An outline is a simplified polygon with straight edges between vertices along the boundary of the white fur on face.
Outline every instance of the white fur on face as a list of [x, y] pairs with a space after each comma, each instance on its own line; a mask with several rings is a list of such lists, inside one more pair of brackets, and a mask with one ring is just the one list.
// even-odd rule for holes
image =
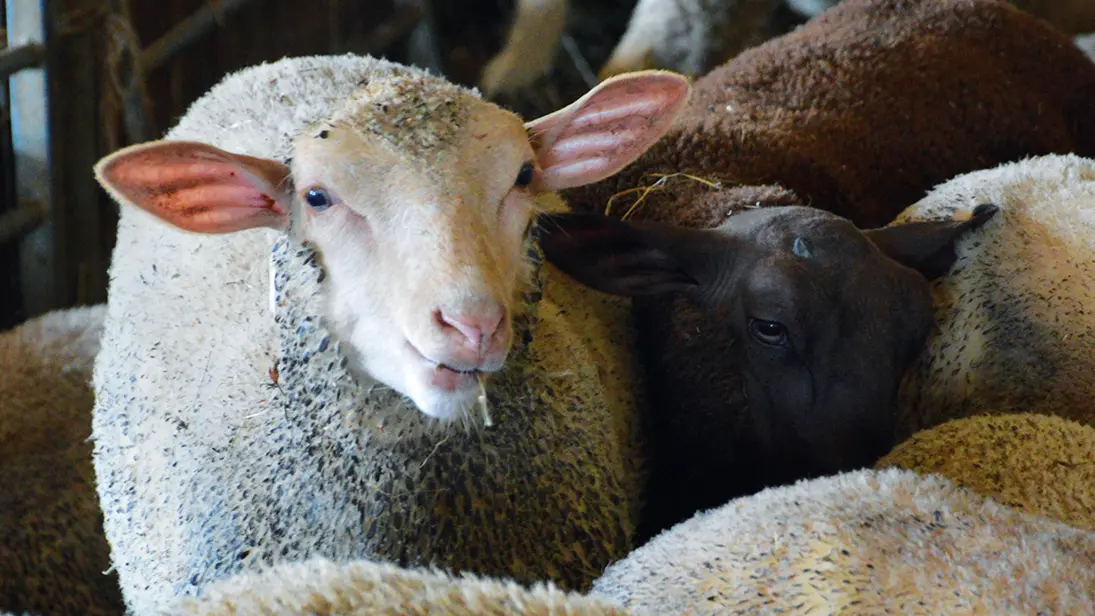
[[[504, 364], [512, 343], [512, 318], [519, 292], [529, 273], [523, 250], [524, 234], [536, 205], [530, 190], [513, 186], [523, 164], [534, 159], [521, 119], [488, 103], [471, 98], [467, 123], [451, 148], [428, 159], [399, 153], [380, 139], [344, 124], [300, 138], [292, 168], [305, 236], [319, 248], [326, 270], [327, 318], [333, 332], [350, 347], [350, 359], [356, 371], [389, 386], [412, 399], [423, 413], [438, 418], [450, 418], [474, 404], [478, 392], [477, 375], [455, 371], [497, 372]], [[463, 334], [442, 322], [440, 314], [482, 314], [490, 305], [501, 306], [505, 313], [497, 335], [475, 348]], [[325, 189], [335, 206], [316, 212], [303, 199], [311, 188]]]

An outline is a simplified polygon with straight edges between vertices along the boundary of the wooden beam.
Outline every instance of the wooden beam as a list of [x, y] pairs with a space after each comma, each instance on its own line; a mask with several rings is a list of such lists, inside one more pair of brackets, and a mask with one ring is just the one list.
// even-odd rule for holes
[[250, 0], [220, 0], [216, 5], [216, 9], [206, 4], [181, 21], [165, 34], [146, 48], [142, 54], [141, 65], [146, 72], [150, 72], [164, 63], [177, 53], [212, 30], [217, 24], [221, 17], [242, 7]]
[[44, 57], [44, 48], [39, 43], [29, 43], [11, 47], [0, 50], [0, 77], [7, 77], [16, 72], [39, 65]]
[[0, 214], [0, 244], [15, 240], [28, 233], [41, 224], [45, 219], [46, 208], [43, 204], [32, 202]]

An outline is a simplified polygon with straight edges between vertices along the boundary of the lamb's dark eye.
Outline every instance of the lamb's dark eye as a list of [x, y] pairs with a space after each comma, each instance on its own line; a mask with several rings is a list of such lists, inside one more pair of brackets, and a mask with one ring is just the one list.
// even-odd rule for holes
[[321, 189], [313, 188], [308, 191], [305, 196], [305, 200], [311, 207], [317, 211], [324, 211], [332, 205], [330, 198], [327, 192]]
[[787, 341], [787, 332], [785, 327], [781, 324], [777, 322], [758, 319], [752, 319], [749, 323], [749, 328], [751, 333], [756, 339], [765, 344], [772, 346], [783, 346]]
[[515, 181], [515, 186], [520, 187], [528, 186], [532, 182], [534, 171], [533, 163], [525, 163], [520, 170]]

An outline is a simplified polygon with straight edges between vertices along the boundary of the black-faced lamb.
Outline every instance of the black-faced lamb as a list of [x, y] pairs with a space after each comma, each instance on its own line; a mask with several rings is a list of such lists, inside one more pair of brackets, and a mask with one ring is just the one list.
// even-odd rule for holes
[[[837, 4], [839, 0], [638, 0], [623, 35], [598, 73], [601, 79], [627, 72], [650, 69], [667, 69], [691, 76], [703, 75], [747, 49], [782, 33], [786, 27], [775, 17], [784, 5], [803, 19], [817, 17]], [[485, 66], [479, 84], [489, 96], [513, 91], [529, 86], [549, 70], [566, 25], [569, 0], [517, 0], [513, 20], [505, 45]], [[1095, 31], [1095, 3], [1090, 0], [1007, 0], [1013, 5], [1044, 20], [1066, 34], [1075, 35]]]
[[583, 587], [630, 548], [641, 492], [637, 414], [643, 397], [625, 304], [574, 283], [541, 263], [530, 232], [534, 213], [560, 205], [551, 191], [602, 178], [622, 167], [661, 135], [688, 97], [688, 81], [669, 72], [634, 74], [602, 84], [572, 105], [529, 123], [436, 76], [373, 58], [350, 56], [289, 58], [231, 74], [194, 104], [164, 141], [134, 146], [105, 157], [95, 168], [100, 182], [122, 205], [102, 350], [95, 365], [95, 465], [112, 557], [129, 608], [143, 615], [218, 578], [259, 565], [322, 556], [338, 561], [362, 557]]
[[[905, 248], [872, 230], [865, 241], [850, 223], [867, 230], [886, 223], [936, 184], [970, 170], [1040, 152], [1095, 151], [1095, 67], [1063, 34], [999, 1], [954, 0], [914, 3], [896, 0], [848, 0], [798, 31], [748, 51], [696, 83], [688, 106], [664, 138], [614, 178], [563, 193], [574, 209], [601, 212], [633, 221], [722, 229], [720, 233], [759, 240], [725, 247], [718, 287], [712, 288], [712, 264], [696, 259], [699, 243], [719, 235], [655, 228], [642, 231], [606, 219], [565, 216], [544, 229], [547, 258], [598, 289], [632, 295], [701, 282], [683, 295], [635, 298], [635, 315], [641, 353], [649, 375], [653, 477], [646, 520], [652, 532], [741, 494], [778, 482], [870, 464], [896, 442], [894, 401], [901, 375], [919, 351], [933, 320], [919, 311], [927, 305], [925, 280], [909, 278], [899, 288], [876, 248], [932, 278], [945, 274], [953, 256], [948, 233], [904, 238]], [[851, 220], [821, 213], [753, 212], [756, 206], [783, 206], [809, 204]], [[623, 193], [652, 186], [641, 202]], [[804, 237], [801, 245], [793, 244], [788, 227]], [[856, 253], [870, 255], [869, 264], [847, 257]], [[875, 294], [878, 288], [906, 290]]]
[[635, 298], [638, 351], [646, 362], [653, 405], [647, 419], [651, 481], [639, 542], [702, 509], [719, 506], [731, 498], [770, 486], [870, 465], [894, 445], [893, 399], [906, 369], [922, 350], [934, 322], [927, 279], [940, 275], [952, 261], [951, 243], [992, 217], [996, 209], [986, 203], [969, 218], [863, 231], [832, 213], [805, 207], [769, 207], [735, 214], [717, 229], [699, 229], [648, 222], [633, 223], [595, 214], [545, 214], [541, 242], [546, 258], [582, 283], [605, 292]]
[[116, 574], [110, 572], [109, 548], [104, 536], [92, 465], [91, 420], [94, 398], [90, 382], [106, 310], [104, 305], [49, 312], [0, 334], [0, 612], [105, 615], [122, 613], [123, 604]]
[[941, 185], [900, 215], [897, 224], [944, 215], [961, 215], [980, 199], [993, 199], [1001, 213], [975, 235], [957, 243], [954, 270], [932, 289], [938, 327], [902, 384], [899, 408], [901, 436], [956, 418], [982, 414], [1029, 412], [1054, 415], [1095, 426], [1095, 290], [1095, 160], [1072, 155], [1048, 155], [961, 175]]

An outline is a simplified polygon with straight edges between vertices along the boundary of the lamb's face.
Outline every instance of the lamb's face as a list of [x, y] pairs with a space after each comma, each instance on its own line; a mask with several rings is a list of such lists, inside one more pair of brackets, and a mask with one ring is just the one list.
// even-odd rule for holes
[[121, 203], [137, 207], [186, 232], [225, 234], [263, 226], [303, 235], [317, 247], [323, 260], [325, 316], [357, 370], [410, 397], [424, 414], [444, 419], [465, 408], [475, 399], [478, 376], [502, 369], [513, 341], [512, 319], [518, 307], [516, 299], [530, 270], [524, 260], [524, 237], [538, 197], [552, 203], [551, 192], [601, 180], [632, 162], [667, 130], [691, 93], [686, 78], [667, 72], [633, 73], [603, 82], [572, 104], [528, 123], [467, 91], [430, 75], [394, 73], [360, 76], [361, 90], [324, 122], [296, 138], [291, 171], [282, 161], [233, 153], [201, 142], [162, 141], [132, 146], [107, 156], [95, 166], [97, 180]]
[[537, 200], [530, 184], [539, 169], [522, 122], [517, 116], [470, 97], [460, 103], [468, 109], [467, 121], [458, 126], [452, 148], [427, 159], [390, 146], [388, 142], [343, 123], [309, 133], [298, 141], [293, 163], [293, 175], [303, 232], [320, 250], [327, 274], [324, 284], [328, 319], [335, 334], [348, 344], [351, 366], [409, 396], [424, 413], [444, 419], [470, 406], [478, 395], [478, 375], [501, 370], [513, 343], [512, 322], [529, 269], [525, 261], [524, 240]]
[[[698, 230], [651, 223], [628, 223], [594, 215], [553, 215], [544, 221], [541, 242], [546, 258], [584, 283], [607, 292], [636, 297], [637, 323], [654, 399], [657, 468], [681, 489], [681, 499], [699, 507], [713, 507], [745, 492], [815, 474], [827, 474], [871, 463], [891, 447], [894, 436], [894, 401], [903, 373], [925, 344], [934, 319], [927, 277], [943, 274], [953, 258], [952, 243], [964, 231], [992, 215], [983, 211], [970, 221], [944, 221], [861, 232], [847, 220], [820, 210], [802, 207], [770, 207], [734, 214], [718, 229]], [[709, 477], [725, 478], [713, 485]]]
[[[697, 311], [689, 320], [698, 320], [710, 347], [703, 353], [724, 371], [740, 373], [752, 439], [786, 467], [786, 476], [772, 478], [785, 481], [807, 473], [829, 474], [869, 464], [892, 447], [894, 398], [905, 370], [923, 347], [934, 320], [928, 281], [921, 274], [889, 257], [848, 221], [825, 211], [800, 207], [774, 207], [737, 213], [718, 229], [712, 252], [713, 266], [720, 273], [692, 292], [690, 301], [676, 305], [675, 311]], [[714, 398], [702, 402], [731, 417], [745, 409], [725, 407]], [[685, 373], [675, 373], [673, 379], [689, 380]]]

